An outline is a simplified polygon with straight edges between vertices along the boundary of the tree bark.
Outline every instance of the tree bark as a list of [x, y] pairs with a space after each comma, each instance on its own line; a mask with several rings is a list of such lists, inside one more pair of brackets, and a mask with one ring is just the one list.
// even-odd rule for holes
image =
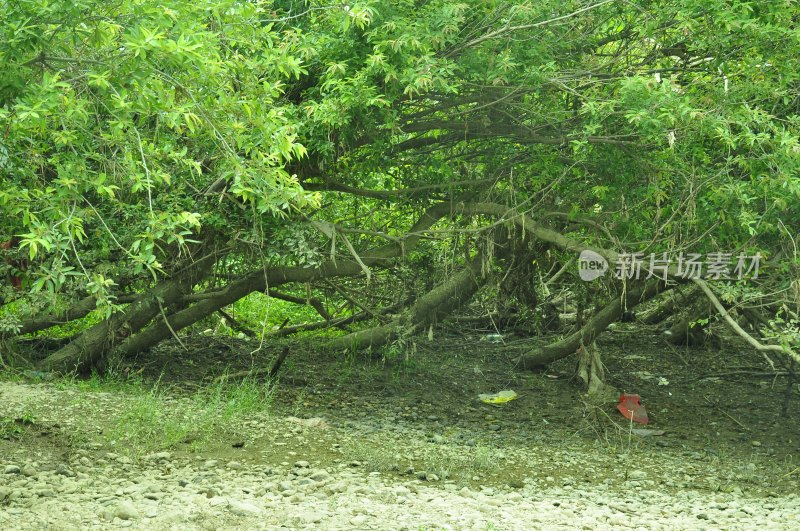
[[39, 365], [45, 371], [63, 373], [84, 372], [103, 357], [115, 344], [129, 334], [134, 334], [145, 326], [164, 308], [180, 303], [182, 297], [191, 291], [192, 287], [210, 271], [216, 259], [215, 255], [209, 255], [188, 266], [185, 270], [174, 277], [161, 282], [140, 296], [124, 310], [116, 313], [109, 318], [91, 327], [70, 343], [49, 356]]
[[654, 325], [662, 322], [680, 310], [677, 309], [683, 306], [689, 301], [695, 300], [699, 293], [699, 289], [693, 285], [685, 289], [679, 286], [660, 295], [664, 297], [652, 308], [638, 317], [639, 321], [645, 324]]
[[589, 345], [612, 323], [618, 320], [622, 313], [624, 308], [633, 308], [638, 304], [653, 297], [661, 287], [661, 283], [657, 281], [649, 281], [644, 286], [630, 287], [624, 296], [617, 296], [597, 313], [581, 328], [576, 332], [559, 341], [543, 347], [535, 349], [519, 358], [519, 365], [523, 368], [532, 370], [566, 357], [575, 353], [582, 344]]
[[481, 276], [481, 269], [484, 258], [481, 253], [469, 262], [465, 268], [446, 282], [437, 287], [418, 299], [404, 315], [387, 324], [369, 329], [356, 332], [333, 340], [328, 345], [333, 348], [349, 348], [358, 349], [383, 345], [405, 332], [411, 334], [442, 320], [454, 310], [470, 300], [475, 293], [487, 280]]

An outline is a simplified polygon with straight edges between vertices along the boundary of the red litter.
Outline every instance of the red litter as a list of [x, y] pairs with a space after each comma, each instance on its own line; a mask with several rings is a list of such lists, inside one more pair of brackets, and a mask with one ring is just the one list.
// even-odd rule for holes
[[644, 406], [639, 403], [639, 394], [621, 394], [617, 408], [624, 417], [637, 423], [642, 424], [648, 424], [649, 420], [646, 409]]

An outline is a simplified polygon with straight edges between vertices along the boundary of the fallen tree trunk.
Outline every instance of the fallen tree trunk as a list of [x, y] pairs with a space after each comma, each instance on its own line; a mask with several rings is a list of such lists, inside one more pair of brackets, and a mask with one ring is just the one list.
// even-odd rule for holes
[[590, 319], [584, 326], [574, 333], [561, 340], [546, 346], [535, 349], [519, 358], [518, 365], [525, 369], [535, 369], [576, 353], [580, 346], [591, 344], [599, 334], [605, 330], [610, 324], [618, 320], [624, 310], [632, 308], [638, 304], [655, 296], [663, 284], [658, 281], [651, 281], [642, 286], [628, 289], [624, 295], [617, 296]]
[[329, 342], [328, 345], [333, 348], [349, 348], [356, 349], [379, 346], [388, 343], [402, 333], [413, 334], [443, 319], [454, 310], [471, 299], [475, 292], [485, 283], [486, 278], [481, 276], [481, 268], [484, 256], [480, 254], [469, 262], [465, 268], [446, 282], [435, 288], [417, 300], [406, 313], [388, 324], [352, 333]]
[[263, 270], [257, 270], [231, 282], [221, 290], [198, 297], [186, 297], [187, 300], [198, 300], [194, 304], [152, 324], [140, 332], [131, 336], [113, 349], [115, 355], [126, 356], [138, 353], [148, 349], [178, 331], [254, 292], [264, 292], [274, 287], [293, 282], [307, 282], [339, 276], [356, 276], [364, 273], [364, 267], [383, 265], [413, 249], [423, 234], [445, 215], [453, 212], [455, 206], [450, 202], [442, 202], [428, 209], [411, 229], [404, 241], [399, 244], [392, 243], [369, 253], [362, 254], [358, 260], [353, 259], [329, 261], [315, 268], [297, 267], [285, 267]]
[[638, 321], [645, 324], [654, 325], [662, 322], [669, 317], [675, 314], [678, 308], [686, 304], [687, 301], [697, 296], [698, 291], [692, 287], [685, 290], [678, 286], [661, 294], [654, 300], [656, 305], [638, 316]]
[[[672, 325], [664, 334], [670, 343], [680, 346], [695, 346], [704, 344], [706, 340], [706, 331], [708, 327], [707, 319], [715, 312], [707, 300], [702, 295], [699, 289], [695, 289], [695, 293], [699, 297], [693, 301], [688, 302], [688, 306], [685, 310], [680, 312]], [[704, 320], [705, 318], [706, 322], [698, 322]]]
[[[290, 267], [254, 271], [230, 283], [223, 289], [199, 298], [190, 296], [193, 287], [209, 273], [219, 257], [212, 253], [191, 264], [177, 275], [162, 281], [139, 297], [124, 310], [91, 327], [67, 345], [49, 356], [39, 364], [43, 371], [63, 373], [83, 372], [111, 353], [124, 356], [144, 351], [186, 327], [253, 292], [263, 292], [272, 287], [291, 282], [306, 282], [334, 276], [355, 276], [364, 272], [364, 267], [384, 264], [412, 249], [427, 230], [441, 218], [453, 212], [453, 202], [442, 202], [428, 209], [411, 229], [403, 242], [389, 244], [354, 260], [330, 261], [316, 268]], [[167, 318], [164, 309], [169, 307], [179, 309]], [[152, 322], [160, 313], [162, 318]]]
[[127, 334], [134, 334], [145, 326], [166, 307], [179, 303], [184, 295], [191, 291], [192, 287], [210, 271], [216, 259], [216, 255], [209, 255], [191, 264], [175, 277], [161, 282], [143, 294], [122, 311], [115, 313], [109, 318], [91, 327], [70, 343], [49, 356], [39, 364], [43, 371], [61, 373], [84, 372], [91, 366], [97, 363], [119, 341], [123, 340]]

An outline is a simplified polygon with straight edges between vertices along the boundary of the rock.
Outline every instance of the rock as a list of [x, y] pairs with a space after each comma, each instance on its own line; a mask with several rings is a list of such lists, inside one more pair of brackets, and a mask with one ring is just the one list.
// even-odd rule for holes
[[487, 428], [491, 431], [500, 431], [501, 427], [499, 424], [490, 424]]
[[4, 469], [4, 473], [7, 474], [20, 474], [21, 470], [19, 466], [13, 465], [7, 465]]
[[406, 496], [411, 494], [410, 490], [404, 486], [400, 485], [393, 487], [393, 491], [395, 495], [400, 496]]
[[321, 469], [317, 470], [313, 470], [309, 476], [309, 478], [313, 480], [318, 482], [325, 481], [330, 479], [330, 474], [324, 470]]
[[249, 516], [258, 515], [263, 512], [261, 508], [255, 505], [249, 503], [236, 500], [229, 500], [228, 510], [232, 513], [239, 516]]
[[347, 485], [341, 481], [337, 481], [337, 482], [329, 484], [325, 489], [328, 493], [333, 494], [344, 493], [347, 489]]
[[204, 462], [203, 467], [203, 468], [207, 470], [209, 469], [216, 468], [218, 465], [218, 461], [213, 459], [209, 459]]
[[316, 524], [320, 522], [328, 515], [322, 512], [314, 511], [310, 511], [305, 513], [302, 513], [297, 517], [299, 521], [305, 524]]
[[114, 516], [119, 518], [122, 520], [131, 520], [138, 519], [140, 516], [139, 512], [135, 506], [132, 502], [127, 500], [124, 500], [119, 502], [114, 512]]
[[56, 472], [56, 474], [67, 477], [75, 477], [76, 473], [74, 472], [65, 465], [63, 463], [58, 465]]
[[361, 515], [357, 515], [350, 519], [350, 524], [351, 524], [357, 528], [361, 527], [367, 522], [368, 518], [366, 515], [360, 514]]
[[295, 468], [306, 468], [310, 467], [310, 463], [307, 461], [301, 460], [295, 462], [294, 465]]
[[27, 465], [23, 466], [21, 472], [24, 476], [29, 477], [33, 477], [37, 476], [38, 472], [35, 467], [30, 464], [25, 464]]
[[641, 480], [646, 478], [647, 477], [647, 473], [643, 471], [639, 470], [634, 470], [628, 472], [627, 476], [629, 480]]

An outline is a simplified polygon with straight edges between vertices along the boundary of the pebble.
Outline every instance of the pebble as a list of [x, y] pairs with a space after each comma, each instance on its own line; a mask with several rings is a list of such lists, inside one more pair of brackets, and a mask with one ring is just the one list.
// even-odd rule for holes
[[127, 500], [124, 500], [119, 502], [114, 512], [114, 516], [123, 520], [129, 520], [138, 519], [140, 516], [139, 512], [136, 507], [132, 502]]
[[[65, 463], [34, 451], [0, 457], [0, 529], [96, 529], [129, 527], [139, 529], [260, 529], [278, 525], [302, 529], [564, 529], [628, 528], [649, 529], [800, 529], [800, 500], [797, 481], [790, 477], [774, 487], [772, 497], [761, 495], [760, 466], [740, 465], [729, 469], [717, 460], [680, 458], [673, 469], [659, 468], [666, 456], [636, 462], [615, 452], [604, 454], [601, 466], [591, 451], [546, 448], [533, 442], [518, 453], [497, 436], [483, 442], [490, 455], [486, 463], [475, 460], [482, 453], [459, 445], [475, 446], [480, 425], [471, 433], [458, 424], [447, 426], [442, 415], [438, 427], [421, 429], [410, 424], [399, 428], [374, 421], [380, 431], [359, 441], [367, 445], [378, 443], [389, 449], [381, 469], [370, 454], [351, 451], [354, 435], [340, 432], [335, 417], [319, 440], [313, 440], [305, 428], [303, 444], [293, 434], [289, 447], [265, 446], [264, 458], [275, 465], [246, 463], [203, 457], [189, 459], [182, 451], [151, 453], [140, 459], [127, 459], [119, 446], [99, 445], [102, 463], [89, 451], [90, 443], [76, 450]], [[472, 465], [468, 475], [454, 468], [446, 478], [439, 460], [450, 456]], [[263, 433], [283, 434], [279, 418], [253, 424]], [[523, 476], [527, 468], [519, 467], [510, 477], [499, 474], [514, 466], [520, 456], [530, 462], [530, 477]], [[707, 487], [715, 480], [730, 492], [714, 492]], [[408, 473], [402, 476], [387, 470], [389, 462]], [[306, 443], [325, 449], [318, 457]], [[361, 424], [354, 423], [355, 436], [362, 437]], [[666, 489], [665, 481], [674, 481], [674, 488]], [[480, 424], [483, 413], [472, 413]], [[645, 469], [626, 468], [635, 463]], [[501, 426], [494, 417], [490, 426]], [[111, 447], [118, 453], [102, 453]]]
[[243, 516], [248, 516], [259, 515], [264, 511], [262, 509], [253, 504], [236, 500], [229, 500], [228, 504], [228, 508], [230, 512], [236, 515]]

